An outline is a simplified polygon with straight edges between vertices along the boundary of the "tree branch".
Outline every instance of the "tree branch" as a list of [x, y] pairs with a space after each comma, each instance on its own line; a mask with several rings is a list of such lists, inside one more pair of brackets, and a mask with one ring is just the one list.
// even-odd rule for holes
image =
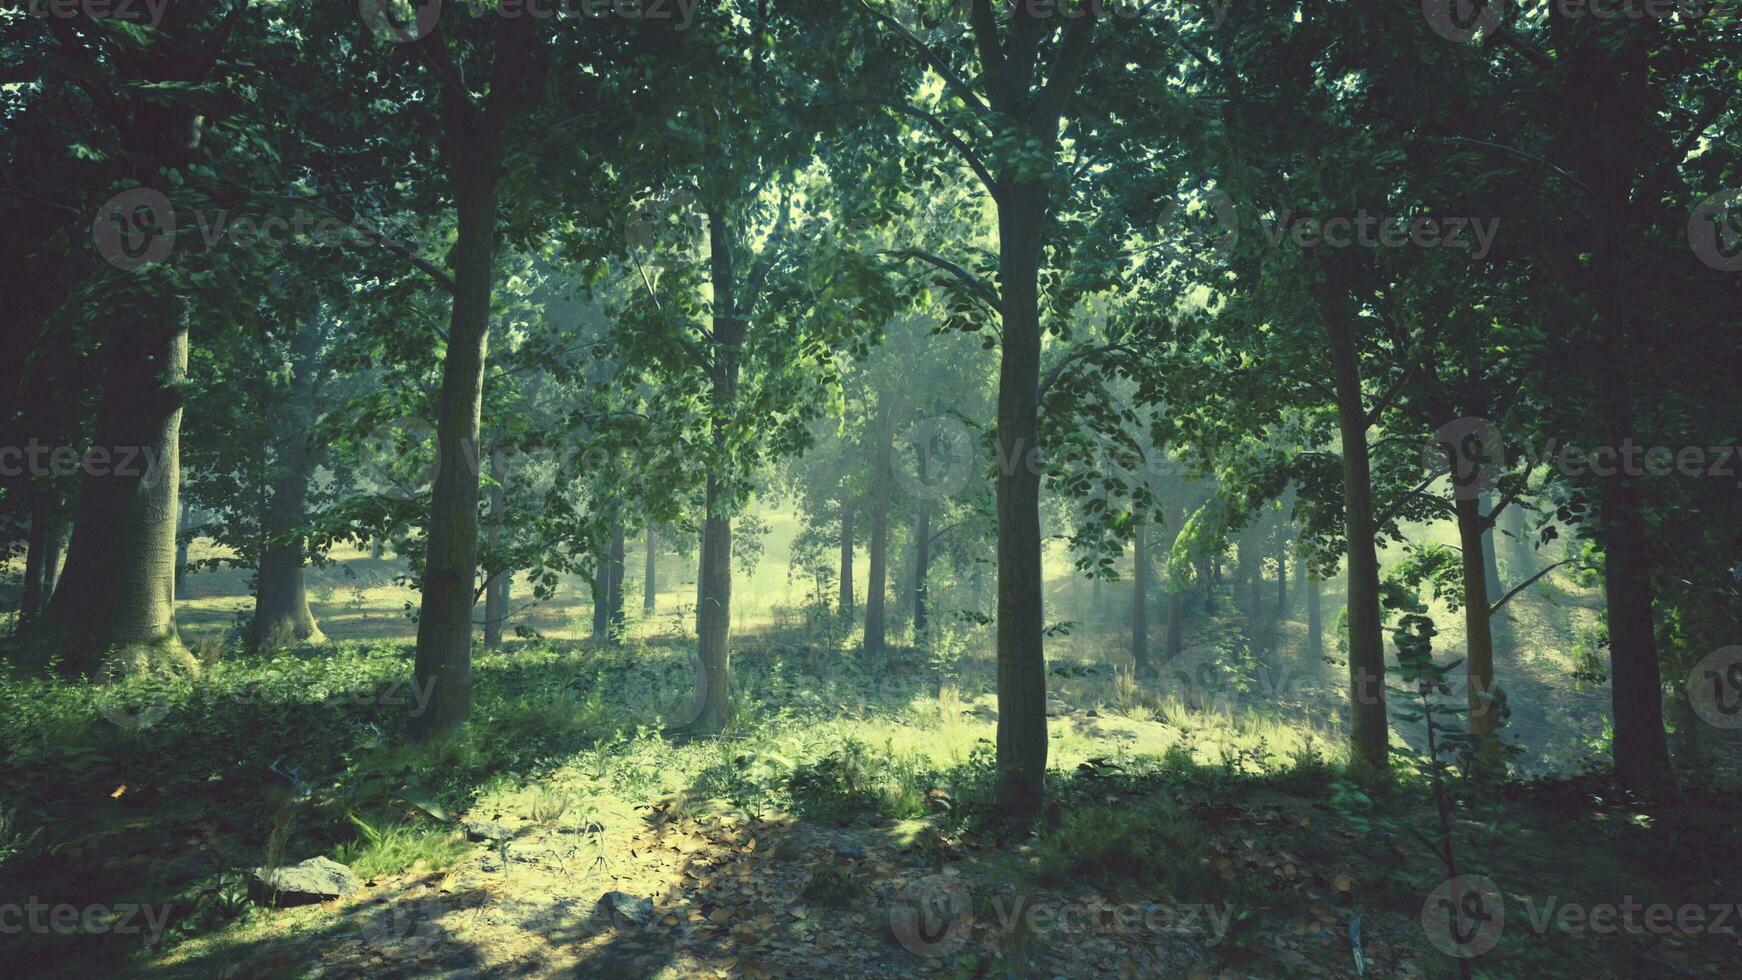
[[919, 250], [907, 249], [905, 250], [890, 250], [878, 253], [899, 258], [920, 260], [952, 274], [995, 311], [1002, 311], [1001, 297], [992, 287], [962, 267], [939, 256]]
[[916, 49], [929, 66], [941, 76], [950, 90], [969, 107], [982, 114], [988, 113], [989, 109], [973, 89], [943, 58], [896, 19], [872, 7], [864, 0], [859, 0], [860, 6], [878, 20], [892, 27]]

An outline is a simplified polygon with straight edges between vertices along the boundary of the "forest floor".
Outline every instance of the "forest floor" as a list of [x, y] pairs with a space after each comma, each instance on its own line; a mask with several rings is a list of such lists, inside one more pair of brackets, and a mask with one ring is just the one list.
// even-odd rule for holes
[[[690, 647], [671, 597], [619, 647], [581, 643], [572, 599], [529, 612], [541, 634], [474, 660], [474, 717], [463, 736], [412, 748], [400, 735], [416, 706], [395, 563], [356, 554], [316, 579], [317, 609], [335, 644], [250, 658], [221, 646], [236, 600], [231, 573], [201, 573], [188, 581], [189, 633], [210, 663], [197, 681], [100, 687], [14, 676], [0, 686], [0, 957], [21, 975], [690, 977], [695, 976], [1457, 976], [1433, 903], [1474, 895], [1495, 925], [1476, 976], [1742, 976], [1740, 752], [1728, 741], [1679, 767], [1696, 786], [1669, 800], [1634, 800], [1580, 768], [1601, 751], [1607, 690], [1568, 681], [1595, 616], [1591, 595], [1560, 576], [1511, 607], [1500, 670], [1517, 709], [1507, 731], [1521, 746], [1520, 770], [1543, 778], [1454, 785], [1453, 837], [1464, 878], [1455, 883], [1416, 834], [1439, 838], [1429, 790], [1402, 754], [1392, 782], [1366, 780], [1345, 769], [1334, 597], [1327, 589], [1327, 656], [1307, 654], [1298, 594], [1288, 616], [1253, 625], [1224, 592], [1212, 617], [1193, 607], [1186, 652], [1141, 685], [1132, 681], [1116, 612], [1049, 641], [1050, 807], [1034, 824], [1011, 827], [989, 805], [997, 711], [985, 633], [948, 634], [924, 653], [906, 648], [867, 664], [838, 623], [821, 630], [769, 602], [733, 647], [737, 724], [720, 739], [668, 736], [691, 685]], [[249, 870], [320, 856], [348, 864], [363, 886], [341, 899], [291, 908], [265, 908], [248, 886]], [[99, 913], [70, 928], [8, 932], [7, 905], [25, 900]], [[1092, 609], [1086, 589], [1061, 580], [1048, 600]], [[117, 926], [120, 910], [136, 905], [155, 926]], [[1396, 748], [1422, 747], [1421, 733], [1399, 721]], [[1630, 904], [1642, 906], [1617, 927], [1603, 921]]]

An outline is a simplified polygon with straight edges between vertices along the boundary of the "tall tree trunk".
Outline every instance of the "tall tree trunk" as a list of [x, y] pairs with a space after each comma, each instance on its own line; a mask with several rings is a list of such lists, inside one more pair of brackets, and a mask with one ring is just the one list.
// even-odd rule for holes
[[877, 441], [873, 455], [873, 487], [868, 577], [863, 647], [866, 658], [881, 658], [885, 652], [885, 607], [887, 587], [887, 518], [889, 491], [889, 473], [893, 431], [893, 404], [884, 396], [880, 396], [876, 435]]
[[477, 563], [479, 482], [476, 463], [484, 373], [487, 357], [496, 232], [500, 146], [492, 128], [473, 124], [467, 107], [449, 107], [447, 152], [458, 217], [457, 239], [451, 253], [454, 291], [437, 413], [438, 470], [432, 492], [414, 674], [416, 689], [431, 691], [427, 710], [411, 719], [411, 734], [420, 739], [460, 728], [470, 715], [472, 621]]
[[65, 555], [72, 528], [63, 516], [53, 522], [48, 536], [42, 570], [41, 599], [37, 615], [44, 613], [56, 590], [63, 570]]
[[650, 524], [644, 534], [644, 573], [642, 595], [644, 616], [651, 618], [655, 612], [657, 593], [657, 542], [655, 530]]
[[54, 526], [58, 521], [53, 512], [53, 504], [41, 487], [33, 486], [31, 490], [31, 513], [18, 622], [19, 629], [26, 630], [40, 617], [52, 593], [49, 570], [51, 543], [57, 532]]
[[1319, 297], [1327, 332], [1335, 383], [1343, 465], [1348, 567], [1349, 678], [1351, 709], [1351, 754], [1353, 759], [1376, 769], [1388, 766], [1388, 722], [1384, 689], [1385, 667], [1379, 603], [1379, 576], [1367, 430], [1369, 424], [1363, 396], [1354, 331], [1345, 296], [1332, 295], [1333, 287], [1321, 285]]
[[712, 281], [714, 288], [713, 330], [716, 343], [710, 368], [712, 387], [712, 451], [706, 485], [706, 511], [698, 587], [698, 675], [692, 716], [685, 728], [696, 733], [718, 733], [732, 721], [730, 673], [731, 526], [731, 495], [724, 468], [729, 465], [727, 421], [736, 397], [740, 350], [748, 328], [735, 306], [736, 273], [726, 216], [716, 205], [708, 209]]
[[1523, 505], [1515, 502], [1503, 512], [1505, 536], [1509, 543], [1509, 569], [1514, 580], [1521, 583], [1536, 573], [1533, 547]]
[[[1663, 718], [1662, 689], [1653, 615], [1654, 600], [1647, 537], [1637, 491], [1623, 466], [1616, 465], [1609, 476], [1600, 477], [1600, 521], [1597, 532], [1603, 548], [1610, 649], [1613, 729], [1612, 754], [1616, 777], [1629, 788], [1650, 789], [1664, 785], [1670, 772]], [[1613, 379], [1601, 395], [1610, 446], [1632, 445], [1631, 413], [1621, 380]]]
[[854, 543], [854, 509], [849, 499], [844, 495], [841, 500], [841, 531], [839, 573], [840, 594], [839, 609], [841, 615], [849, 624], [856, 614], [853, 573]]
[[1167, 628], [1165, 657], [1169, 662], [1179, 656], [1183, 649], [1183, 633], [1186, 593], [1182, 590], [1169, 591], [1168, 600], [1169, 615]]
[[1047, 206], [1046, 191], [1039, 185], [1007, 185], [999, 209], [1003, 331], [998, 402], [999, 473], [996, 481], [998, 598], [997, 615], [997, 803], [1011, 813], [1037, 812], [1044, 800], [1044, 776], [1048, 751], [1045, 707], [1046, 671], [1042, 637], [1044, 622], [1039, 496], [1040, 473], [1029, 457], [1038, 457], [1038, 388], [1040, 379], [1039, 268]]
[[[512, 572], [504, 570], [493, 575], [486, 584], [484, 619], [484, 648], [490, 650], [500, 649], [510, 599]], [[500, 548], [503, 528], [507, 518], [506, 482], [507, 478], [506, 453], [499, 447], [493, 447], [490, 454], [490, 466], [493, 483], [489, 491], [490, 524], [488, 530], [488, 542], [493, 551]]]
[[[928, 629], [927, 587], [930, 553], [930, 512], [925, 503], [921, 502], [915, 528], [915, 547], [913, 588], [914, 604], [914, 638], [916, 645], [924, 646], [924, 635]], [[923, 482], [924, 475], [922, 471], [921, 478]]]
[[319, 379], [318, 355], [322, 336], [319, 300], [313, 301], [290, 344], [291, 375], [288, 396], [273, 437], [277, 452], [272, 467], [272, 483], [260, 525], [265, 539], [258, 570], [255, 609], [247, 636], [248, 648], [256, 651], [286, 644], [326, 642], [308, 604], [305, 571], [307, 544], [304, 528], [309, 484], [317, 461], [309, 440]]
[[610, 639], [615, 642], [621, 637], [625, 623], [623, 586], [625, 581], [626, 563], [626, 530], [620, 520], [614, 528], [610, 556], [611, 579], [608, 600], [608, 622]]
[[1288, 563], [1287, 559], [1288, 549], [1286, 536], [1279, 532], [1276, 554], [1276, 559], [1278, 567], [1277, 600], [1277, 616], [1279, 620], [1287, 618], [1288, 608]]
[[1309, 571], [1306, 575], [1307, 623], [1307, 650], [1309, 655], [1316, 660], [1323, 655], [1322, 591], [1322, 581]]
[[1481, 540], [1483, 567], [1487, 593], [1492, 600], [1506, 594], [1498, 567], [1492, 517], [1493, 501], [1491, 493], [1483, 492], [1478, 499], [1479, 513], [1484, 520], [1485, 530]]
[[[1487, 590], [1486, 567], [1482, 544], [1488, 527], [1478, 497], [1466, 495], [1454, 500], [1460, 542], [1463, 589], [1465, 593], [1464, 620], [1466, 635], [1465, 668], [1471, 734], [1477, 739], [1477, 760], [1482, 769], [1492, 769], [1499, 761], [1498, 726], [1499, 718], [1491, 697], [1494, 687], [1494, 650], [1489, 608], [1492, 603]], [[1451, 462], [1455, 473], [1457, 464], [1455, 459]]]
[[185, 599], [184, 581], [188, 573], [189, 555], [191, 537], [188, 532], [186, 507], [182, 507], [177, 522], [173, 591], [175, 599]]
[[1139, 522], [1135, 528], [1133, 545], [1134, 563], [1131, 617], [1131, 649], [1134, 666], [1134, 677], [1146, 676], [1154, 670], [1150, 657], [1147, 612], [1147, 600], [1150, 590], [1150, 573], [1147, 543], [1148, 529], [1145, 523]]
[[[108, 369], [93, 439], [94, 450], [113, 453], [113, 471], [92, 470], [82, 481], [62, 582], [50, 600], [42, 623], [43, 634], [64, 657], [61, 668], [69, 674], [95, 674], [109, 655], [119, 654], [125, 669], [135, 670], [162, 663], [192, 669], [194, 662], [181, 645], [173, 618], [177, 520], [180, 508], [179, 434], [188, 357], [188, 336], [180, 301], [172, 301], [145, 315], [147, 320], [119, 323], [107, 343]], [[137, 452], [130, 465], [123, 456]]]

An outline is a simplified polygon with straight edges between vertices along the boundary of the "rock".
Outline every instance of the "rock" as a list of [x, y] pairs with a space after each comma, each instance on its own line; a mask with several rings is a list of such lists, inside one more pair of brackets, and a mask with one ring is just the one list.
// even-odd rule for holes
[[485, 853], [481, 856], [479, 863], [480, 870], [487, 873], [496, 873], [501, 871], [503, 867], [502, 859], [496, 851], [492, 850]]
[[500, 843], [509, 840], [513, 837], [513, 831], [504, 825], [493, 821], [467, 821], [462, 824], [470, 841]]
[[257, 901], [279, 905], [299, 905], [320, 902], [344, 896], [358, 889], [361, 885], [356, 875], [347, 866], [325, 857], [315, 857], [291, 866], [276, 868], [254, 868], [250, 891]]
[[598, 908], [618, 927], [644, 927], [652, 923], [653, 917], [653, 901], [649, 898], [642, 898], [618, 891], [604, 893], [598, 904]]
[[1046, 704], [1046, 713], [1047, 717], [1059, 717], [1068, 714], [1071, 710], [1069, 706], [1062, 701], [1054, 700], [1048, 700]]
[[834, 854], [840, 857], [854, 859], [862, 859], [865, 855], [863, 848], [857, 843], [851, 840], [840, 840], [834, 846]]

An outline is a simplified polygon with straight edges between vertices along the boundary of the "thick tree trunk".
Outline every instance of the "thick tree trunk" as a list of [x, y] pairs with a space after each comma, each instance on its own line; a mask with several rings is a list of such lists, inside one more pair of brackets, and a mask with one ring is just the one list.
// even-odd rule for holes
[[[1662, 689], [1653, 615], [1654, 600], [1647, 536], [1636, 489], [1622, 466], [1613, 466], [1611, 475], [1599, 478], [1601, 512], [1598, 533], [1603, 549], [1610, 647], [1613, 730], [1612, 753], [1616, 777], [1625, 785], [1638, 790], [1662, 787], [1669, 779], [1669, 762], [1663, 720]], [[1632, 445], [1632, 428], [1625, 390], [1614, 380], [1602, 396], [1610, 446]]]
[[1482, 542], [1488, 527], [1479, 500], [1465, 495], [1454, 501], [1460, 541], [1466, 639], [1465, 663], [1470, 733], [1477, 738], [1477, 761], [1483, 769], [1490, 769], [1499, 762], [1498, 717], [1496, 707], [1490, 700], [1494, 687], [1494, 651], [1489, 608], [1492, 603], [1488, 593]]
[[18, 623], [19, 630], [27, 630], [39, 619], [46, 607], [53, 590], [52, 572], [54, 540], [58, 537], [60, 520], [53, 512], [52, 504], [39, 488], [33, 488], [31, 514]]
[[930, 510], [922, 503], [916, 520], [915, 533], [915, 552], [913, 572], [913, 610], [914, 638], [916, 645], [924, 645], [924, 635], [928, 629], [927, 586], [930, 552]]
[[840, 594], [839, 609], [841, 615], [849, 624], [856, 614], [853, 572], [854, 544], [854, 509], [847, 497], [841, 499], [841, 531], [839, 573]]
[[1147, 676], [1153, 669], [1150, 657], [1147, 612], [1147, 600], [1150, 590], [1150, 575], [1147, 542], [1148, 532], [1147, 525], [1141, 522], [1135, 527], [1133, 544], [1134, 562], [1131, 616], [1131, 648], [1135, 677]]
[[1351, 709], [1351, 759], [1377, 769], [1388, 766], [1388, 721], [1384, 688], [1385, 668], [1379, 604], [1379, 577], [1367, 431], [1368, 425], [1352, 324], [1342, 297], [1324, 295], [1332, 287], [1321, 287], [1321, 297], [1334, 375], [1342, 453], [1348, 564], [1349, 677]]
[[1308, 572], [1306, 578], [1307, 617], [1307, 653], [1316, 660], [1323, 655], [1322, 594], [1322, 581], [1316, 576]]
[[[485, 588], [484, 631], [484, 648], [490, 650], [500, 649], [510, 597], [512, 572], [504, 570], [491, 577]], [[489, 492], [490, 523], [488, 531], [488, 541], [493, 551], [500, 547], [503, 528], [507, 518], [506, 482], [507, 478], [506, 455], [500, 447], [493, 447], [490, 456], [490, 466], [493, 483]]]
[[878, 413], [876, 437], [877, 441], [873, 454], [873, 489], [869, 553], [869, 566], [863, 646], [867, 658], [881, 658], [885, 652], [887, 569], [887, 517], [889, 494], [889, 472], [893, 433], [893, 406], [885, 396], [880, 396], [881, 405]]
[[998, 401], [999, 470], [995, 487], [998, 524], [997, 689], [997, 803], [1009, 813], [1037, 812], [1044, 800], [1044, 779], [1048, 750], [1045, 707], [1046, 673], [1042, 636], [1044, 626], [1039, 494], [1041, 473], [1030, 457], [1038, 460], [1038, 388], [1040, 379], [1039, 268], [1047, 194], [1040, 185], [1007, 185], [999, 211], [1003, 330]]
[[118, 655], [125, 670], [137, 670], [162, 663], [191, 669], [195, 664], [180, 643], [173, 617], [177, 519], [179, 512], [179, 434], [188, 355], [188, 336], [179, 301], [156, 311], [156, 321], [119, 323], [108, 342], [108, 371], [93, 440], [93, 451], [110, 453], [111, 467], [91, 470], [83, 479], [62, 581], [49, 601], [40, 632], [64, 658], [61, 668], [69, 674], [96, 674], [110, 655]]
[[642, 593], [644, 617], [652, 617], [655, 612], [657, 593], [657, 540], [654, 528], [650, 525], [645, 531], [644, 540], [644, 572]]

